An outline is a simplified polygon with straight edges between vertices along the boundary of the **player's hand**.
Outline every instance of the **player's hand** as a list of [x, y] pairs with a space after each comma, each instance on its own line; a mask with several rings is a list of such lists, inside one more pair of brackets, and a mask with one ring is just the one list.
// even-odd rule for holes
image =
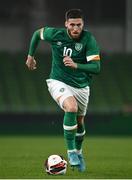
[[75, 69], [77, 68], [77, 63], [76, 63], [72, 60], [73, 59], [68, 56], [67, 56], [65, 57], [64, 57], [63, 61], [64, 65], [72, 68]]
[[29, 55], [28, 56], [26, 62], [26, 64], [29, 70], [35, 70], [37, 68], [36, 65], [36, 60], [34, 59], [35, 58]]

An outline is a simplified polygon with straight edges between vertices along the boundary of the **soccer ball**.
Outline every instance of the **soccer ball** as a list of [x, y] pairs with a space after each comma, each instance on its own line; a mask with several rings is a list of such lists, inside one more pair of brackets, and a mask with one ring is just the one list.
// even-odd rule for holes
[[62, 156], [58, 155], [50, 155], [46, 161], [45, 160], [45, 165], [46, 171], [48, 174], [57, 175], [62, 175], [66, 173], [67, 167], [67, 162]]

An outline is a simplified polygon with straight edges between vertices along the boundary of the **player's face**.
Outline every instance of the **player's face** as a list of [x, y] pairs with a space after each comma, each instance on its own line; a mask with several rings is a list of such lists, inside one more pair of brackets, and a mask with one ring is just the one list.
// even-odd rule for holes
[[84, 23], [82, 19], [80, 18], [72, 18], [68, 19], [65, 23], [65, 25], [67, 29], [70, 36], [74, 39], [80, 38], [79, 37], [83, 29]]

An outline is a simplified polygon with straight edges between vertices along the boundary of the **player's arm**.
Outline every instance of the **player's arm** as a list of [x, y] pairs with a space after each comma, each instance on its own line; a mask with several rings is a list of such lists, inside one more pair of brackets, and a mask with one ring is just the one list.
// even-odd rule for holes
[[38, 30], [34, 32], [30, 43], [28, 55], [26, 62], [27, 67], [28, 65], [29, 70], [33, 70], [36, 69], [36, 60], [34, 59], [34, 55], [40, 40], [41, 40], [41, 33], [43, 29], [39, 29], [41, 30]]
[[94, 55], [96, 56], [92, 56], [91, 59], [88, 57], [87, 56], [88, 63], [86, 64], [75, 63], [69, 56], [64, 57], [63, 61], [65, 66], [71, 67], [71, 68], [80, 70], [80, 71], [88, 73], [97, 74], [100, 72], [100, 59], [99, 55]]
[[86, 63], [88, 64], [83, 64], [77, 63], [77, 69], [87, 73], [98, 74], [99, 73], [101, 68], [100, 67], [100, 56], [99, 55], [95, 55], [95, 57], [94, 58], [89, 60], [89, 57], [87, 57], [88, 62]]

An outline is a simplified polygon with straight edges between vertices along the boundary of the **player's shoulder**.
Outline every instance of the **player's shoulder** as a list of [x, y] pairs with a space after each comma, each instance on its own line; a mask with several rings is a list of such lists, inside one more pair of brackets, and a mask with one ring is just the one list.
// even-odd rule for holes
[[92, 32], [91, 32], [87, 30], [83, 30], [83, 35], [82, 39], [87, 42], [89, 43], [93, 43], [92, 42], [97, 40], [94, 39], [96, 39]]
[[55, 33], [62, 33], [66, 30], [64, 28], [54, 27], [45, 26], [45, 28], [44, 26], [45, 31], [53, 31]]
[[57, 41], [63, 39], [64, 39], [65, 35], [65, 29], [64, 28], [52, 27], [46, 26], [44, 29], [44, 34], [43, 32], [44, 36], [44, 39], [50, 42], [56, 41], [57, 39]]
[[89, 31], [86, 29], [83, 30], [83, 35], [88, 38], [94, 37], [93, 36], [93, 34]]

